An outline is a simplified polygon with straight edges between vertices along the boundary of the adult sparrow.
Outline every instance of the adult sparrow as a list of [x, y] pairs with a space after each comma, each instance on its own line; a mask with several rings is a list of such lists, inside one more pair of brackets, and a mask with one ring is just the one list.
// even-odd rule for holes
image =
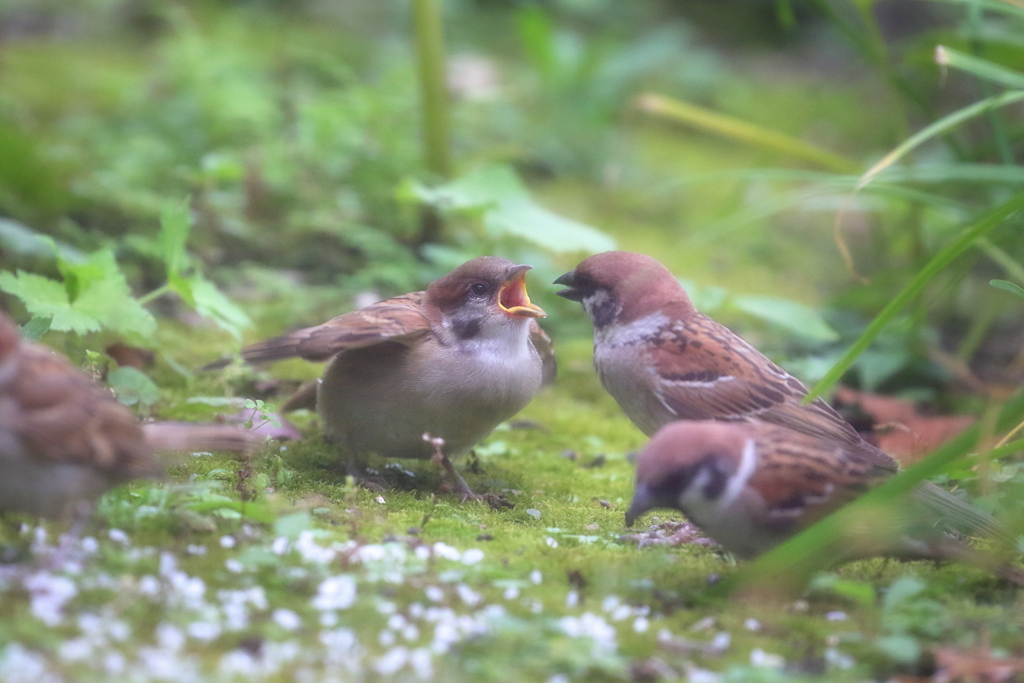
[[37, 516], [65, 519], [84, 514], [95, 499], [108, 489], [134, 478], [161, 476], [164, 468], [153, 452], [163, 450], [215, 450], [246, 451], [257, 442], [253, 436], [240, 428], [224, 425], [193, 425], [181, 423], [160, 423], [142, 424], [106, 390], [62, 356], [42, 345], [23, 341], [16, 326], [0, 312], [0, 495], [0, 512], [22, 512]]
[[[840, 441], [826, 440], [767, 423], [729, 423], [713, 421], [676, 421], [661, 429], [638, 455], [635, 496], [625, 518], [628, 526], [649, 509], [664, 507], [680, 510], [710, 536], [739, 558], [750, 558], [768, 550], [847, 503], [893, 474], [889, 468], [881, 467], [861, 449]], [[838, 545], [841, 561], [884, 554], [909, 559], [961, 559], [993, 568], [996, 564], [945, 532], [962, 530], [948, 525], [950, 509], [962, 512], [955, 516], [973, 530], [983, 529], [1007, 540], [1013, 537], [996, 520], [943, 490], [938, 498], [927, 484], [917, 487], [897, 514], [877, 515], [849, 527]]]
[[894, 460], [863, 441], [858, 432], [821, 398], [803, 406], [802, 402], [808, 391], [805, 386], [731, 331], [696, 310], [682, 286], [667, 268], [649, 256], [627, 252], [605, 252], [588, 258], [554, 282], [567, 287], [556, 294], [582, 304], [594, 326], [594, 363], [603, 385], [637, 427], [649, 436], [673, 420], [716, 420], [772, 423], [810, 435], [853, 445], [873, 453], [880, 463], [896, 468]]
[[[900, 468], [894, 459], [863, 439], [845, 419], [821, 398], [803, 405], [808, 388], [731, 331], [696, 310], [682, 286], [667, 268], [649, 256], [627, 252], [605, 252], [588, 258], [554, 282], [567, 287], [556, 294], [581, 303], [594, 326], [594, 362], [602, 383], [637, 427], [650, 436], [670, 422], [678, 420], [710, 420], [757, 425], [777, 425], [840, 447], [880, 472], [893, 474]], [[931, 483], [920, 486], [917, 495], [930, 499], [932, 508], [943, 513], [950, 523], [975, 531], [989, 532], [1000, 524], [972, 506], [946, 504], [958, 500]]]
[[[294, 357], [330, 362], [316, 390], [315, 404], [329, 441], [341, 444], [347, 451], [349, 471], [354, 473], [354, 460], [363, 454], [374, 453], [386, 457], [432, 459], [450, 472], [464, 498], [474, 494], [447, 458], [466, 451], [525, 406], [556, 370], [549, 340], [534, 320], [547, 314], [528, 298], [524, 277], [531, 267], [488, 255], [470, 260], [421, 291], [389, 299], [346, 314], [314, 327], [299, 330], [243, 349], [241, 356], [252, 364]], [[436, 439], [443, 439], [445, 453], [437, 457]]]

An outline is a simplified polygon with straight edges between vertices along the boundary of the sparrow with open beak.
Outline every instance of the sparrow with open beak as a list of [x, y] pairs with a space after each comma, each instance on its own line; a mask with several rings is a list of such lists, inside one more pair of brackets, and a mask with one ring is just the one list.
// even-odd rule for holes
[[[567, 287], [556, 294], [581, 303], [594, 326], [594, 363], [603, 385], [637, 427], [650, 437], [669, 422], [680, 420], [712, 420], [757, 425], [777, 425], [840, 447], [882, 472], [893, 474], [900, 468], [894, 459], [863, 439], [845, 419], [820, 397], [803, 405], [808, 388], [731, 331], [696, 310], [682, 286], [667, 268], [651, 257], [631, 252], [605, 252], [588, 258], [554, 282]], [[1002, 527], [995, 519], [967, 505], [945, 505], [951, 501], [960, 502], [929, 482], [918, 489], [918, 495], [930, 498], [934, 511], [949, 507], [944, 513], [950, 523], [987, 534]]]
[[195, 425], [183, 423], [161, 423], [141, 424], [111, 393], [50, 348], [21, 340], [18, 328], [0, 312], [0, 508], [0, 512], [21, 512], [49, 518], [85, 518], [93, 501], [110, 488], [135, 478], [161, 476], [164, 468], [153, 451], [176, 450], [207, 450], [246, 451], [258, 444], [258, 439], [241, 428], [224, 425]]
[[[728, 423], [712, 421], [676, 421], [662, 428], [637, 456], [636, 492], [625, 518], [628, 526], [651, 508], [679, 509], [694, 523], [736, 557], [750, 558], [766, 551], [866, 492], [894, 473], [846, 442], [821, 439], [767, 423]], [[992, 518], [943, 490], [937, 498], [930, 484], [921, 484], [899, 507], [898, 513], [888, 510], [852, 525], [836, 543], [836, 562], [881, 555], [912, 559], [958, 559], [995, 570], [1002, 564], [958, 541], [948, 532], [983, 531], [999, 536], [1001, 541], [1012, 541], [1014, 536]], [[1019, 581], [1020, 571], [1007, 571], [1007, 577]], [[951, 519], [963, 522], [958, 528], [949, 523]]]
[[[326, 437], [346, 448], [352, 473], [355, 457], [373, 452], [384, 457], [434, 459], [451, 474], [464, 498], [473, 494], [447, 458], [466, 451], [526, 405], [545, 382], [554, 378], [555, 364], [550, 341], [534, 320], [547, 314], [526, 295], [525, 276], [530, 267], [499, 258], [487, 256], [470, 260], [421, 291], [388, 299], [321, 324], [247, 347], [241, 356], [253, 364], [298, 356], [314, 362], [331, 360], [316, 390], [315, 405], [324, 423]], [[423, 439], [425, 434], [444, 441], [445, 456], [437, 459], [434, 444]]]

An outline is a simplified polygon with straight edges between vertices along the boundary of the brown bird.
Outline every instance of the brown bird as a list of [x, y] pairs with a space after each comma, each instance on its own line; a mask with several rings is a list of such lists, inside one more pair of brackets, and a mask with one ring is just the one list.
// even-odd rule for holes
[[[298, 357], [312, 361], [331, 361], [316, 389], [315, 406], [323, 421], [327, 438], [347, 449], [349, 471], [355, 475], [354, 460], [363, 454], [375, 453], [383, 457], [433, 459], [451, 474], [464, 497], [474, 495], [447, 458], [464, 452], [488, 435], [495, 426], [517, 413], [556, 372], [550, 341], [534, 320], [547, 314], [526, 295], [525, 276], [530, 267], [487, 255], [467, 262], [429, 285], [427, 290], [392, 298], [346, 314], [315, 327], [300, 330], [242, 349], [243, 359], [255, 363]], [[445, 455], [436, 458], [435, 445], [424, 436], [443, 439]], [[302, 399], [289, 402], [293, 408], [302, 403]]]
[[[730, 423], [711, 421], [677, 421], [662, 428], [638, 455], [635, 496], [625, 518], [628, 526], [651, 508], [677, 508], [711, 537], [739, 558], [750, 558], [768, 550], [852, 500], [892, 475], [892, 470], [880, 466], [862, 450], [840, 441], [825, 440], [766, 423]], [[838, 561], [881, 555], [913, 559], [958, 559], [999, 571], [1000, 562], [956, 540], [948, 531], [961, 531], [946, 524], [953, 509], [972, 531], [982, 528], [1008, 541], [1013, 538], [997, 521], [943, 490], [938, 497], [928, 485], [918, 486], [897, 514], [876, 515], [850, 527], [836, 544]], [[1006, 571], [1007, 578], [1020, 581], [1020, 571]]]
[[213, 450], [246, 451], [258, 442], [248, 432], [232, 426], [173, 423], [142, 424], [106, 390], [62, 356], [44, 346], [21, 340], [18, 328], [0, 312], [0, 501], [0, 512], [20, 512], [43, 517], [68, 519], [86, 514], [93, 501], [110, 488], [136, 478], [161, 476], [164, 468], [152, 452], [164, 450]]
[[[558, 295], [581, 303], [594, 326], [594, 363], [603, 385], [637, 427], [650, 437], [669, 422], [680, 420], [709, 420], [758, 425], [775, 425], [842, 447], [879, 471], [891, 474], [899, 470], [897, 461], [864, 440], [846, 420], [820, 397], [804, 406], [807, 387], [724, 326], [697, 311], [681, 285], [668, 269], [650, 256], [627, 252], [606, 252], [584, 259], [575, 270], [560, 276], [554, 283], [566, 286]], [[951, 524], [977, 524], [976, 531], [989, 531], [1002, 526], [989, 516], [967, 505], [949, 507]], [[917, 493], [932, 498], [933, 508], [939, 509], [952, 498], [936, 485], [925, 483]]]

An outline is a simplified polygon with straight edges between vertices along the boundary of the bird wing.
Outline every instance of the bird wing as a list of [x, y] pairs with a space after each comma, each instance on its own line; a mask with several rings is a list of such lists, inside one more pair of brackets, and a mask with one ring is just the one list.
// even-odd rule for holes
[[554, 382], [557, 372], [557, 365], [554, 353], [553, 343], [550, 338], [537, 322], [536, 319], [531, 319], [529, 328], [530, 332], [530, 339], [541, 358], [542, 362], [542, 385], [547, 385]]
[[853, 500], [893, 474], [892, 470], [880, 466], [861, 449], [802, 435], [783, 429], [762, 429], [757, 446], [763, 452], [771, 452], [771, 457], [762, 456], [748, 484], [759, 493], [767, 508], [769, 524], [778, 528], [787, 528], [794, 524], [802, 527], [807, 526]]
[[[759, 450], [773, 454], [770, 458], [762, 457], [749, 483], [759, 492], [776, 523], [788, 525], [799, 518], [799, 526], [807, 526], [857, 498], [893, 475], [893, 471], [879, 464], [862, 449], [776, 429], [762, 429], [758, 441]], [[1017, 538], [1008, 527], [990, 515], [928, 481], [918, 484], [903, 505], [899, 514], [872, 521], [866, 533], [898, 535], [908, 530], [915, 536], [924, 533], [954, 531], [966, 534], [990, 536], [1012, 545]]]
[[894, 460], [866, 442], [844, 418], [823, 400], [819, 398], [805, 405], [801, 403], [808, 393], [806, 386], [726, 328], [703, 315], [698, 314], [685, 321], [677, 319], [659, 332], [649, 353], [659, 381], [654, 383], [658, 397], [666, 408], [681, 419], [696, 420], [754, 421], [778, 425], [811, 436], [857, 447], [878, 466], [893, 471], [899, 468]]
[[415, 292], [379, 302], [370, 306], [336, 317], [320, 325], [295, 331], [275, 338], [254, 344], [242, 350], [243, 359], [251, 363], [260, 363], [298, 357], [312, 361], [325, 361], [343, 351], [366, 347], [385, 342], [394, 342], [408, 346], [431, 331], [430, 323], [424, 313], [424, 292]]

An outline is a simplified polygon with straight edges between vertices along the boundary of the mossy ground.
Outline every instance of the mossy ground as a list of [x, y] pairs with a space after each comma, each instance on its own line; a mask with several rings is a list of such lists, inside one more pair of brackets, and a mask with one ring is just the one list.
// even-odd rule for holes
[[[777, 595], [760, 603], [728, 597], [715, 582], [734, 573], [735, 563], [713, 547], [692, 544], [638, 547], [624, 539], [623, 511], [631, 495], [632, 468], [627, 455], [645, 441], [602, 390], [589, 364], [590, 345], [580, 339], [560, 346], [561, 376], [512, 423], [499, 428], [459, 466], [474, 489], [502, 495], [513, 506], [496, 509], [446, 493], [441, 475], [428, 462], [369, 462], [389, 485], [381, 493], [349, 485], [335, 449], [322, 441], [315, 418], [298, 416], [306, 436], [302, 440], [266, 446], [247, 468], [227, 457], [196, 456], [172, 467], [166, 483], [133, 483], [106, 496], [70, 559], [50, 567], [45, 556], [60, 525], [8, 524], [4, 533], [10, 557], [0, 589], [0, 671], [4, 680], [494, 680], [653, 680], [677, 676], [692, 680], [861, 680], [899, 672], [928, 673], [932, 644], [989, 642], [1006, 648], [1019, 639], [1024, 623], [1012, 589], [971, 568], [878, 560], [853, 563], [817, 580], [819, 588], [801, 596]], [[200, 376], [198, 387], [218, 381]]]

